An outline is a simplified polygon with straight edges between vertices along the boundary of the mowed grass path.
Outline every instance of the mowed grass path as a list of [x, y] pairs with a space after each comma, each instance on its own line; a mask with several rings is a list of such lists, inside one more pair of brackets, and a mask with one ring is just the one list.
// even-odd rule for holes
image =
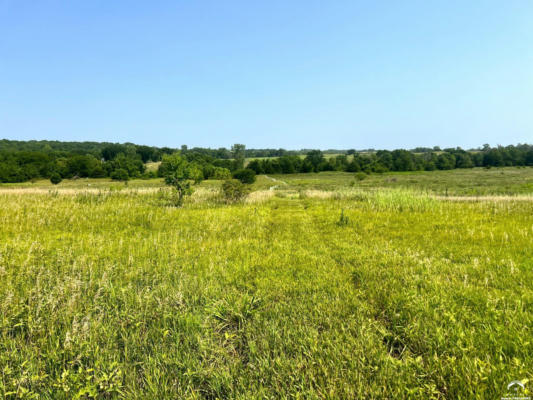
[[[393, 191], [338, 200], [274, 198], [261, 203], [228, 206], [215, 203], [190, 203], [181, 209], [168, 207], [159, 194], [112, 193], [67, 195], [47, 194], [34, 195], [0, 194], [0, 398], [35, 398], [56, 399], [89, 398], [167, 399], [264, 398], [373, 398], [500, 399], [509, 381], [532, 379], [533, 344], [533, 202], [452, 203]], [[341, 208], [347, 220], [339, 224]]]

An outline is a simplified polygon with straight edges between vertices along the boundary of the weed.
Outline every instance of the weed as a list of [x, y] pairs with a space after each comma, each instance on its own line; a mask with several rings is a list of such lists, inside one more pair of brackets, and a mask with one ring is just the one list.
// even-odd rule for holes
[[341, 213], [337, 222], [337, 225], [341, 226], [345, 226], [349, 224], [349, 217], [345, 215], [344, 210], [345, 209], [341, 209]]

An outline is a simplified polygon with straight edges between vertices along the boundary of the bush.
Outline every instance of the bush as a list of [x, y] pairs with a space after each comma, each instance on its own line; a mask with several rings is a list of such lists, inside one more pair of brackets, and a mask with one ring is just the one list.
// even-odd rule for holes
[[147, 180], [150, 179], [157, 178], [157, 172], [155, 171], [146, 171], [141, 175], [141, 179]]
[[341, 226], [345, 226], [348, 225], [349, 221], [349, 217], [348, 217], [344, 214], [344, 210], [342, 208], [341, 213], [339, 219], [337, 222], [337, 225]]
[[53, 173], [50, 178], [51, 183], [55, 185], [59, 184], [62, 180], [62, 177], [57, 173]]
[[129, 176], [127, 171], [124, 169], [120, 168], [115, 170], [110, 174], [111, 179], [121, 181], [127, 181], [129, 180]]
[[245, 184], [251, 184], [255, 182], [256, 178], [256, 174], [254, 170], [247, 168], [246, 169], [242, 169], [238, 170], [233, 173], [233, 178], [237, 179], [241, 182]]
[[227, 180], [231, 179], [231, 173], [229, 169], [221, 167], [215, 167], [214, 170], [213, 175], [213, 179], [218, 180]]
[[367, 174], [366, 174], [362, 172], [359, 172], [355, 174], [355, 178], [360, 181], [361, 181], [367, 178]]
[[250, 187], [244, 184], [238, 180], [228, 180], [223, 183], [222, 188], [223, 197], [226, 202], [231, 203], [242, 201], [250, 192]]

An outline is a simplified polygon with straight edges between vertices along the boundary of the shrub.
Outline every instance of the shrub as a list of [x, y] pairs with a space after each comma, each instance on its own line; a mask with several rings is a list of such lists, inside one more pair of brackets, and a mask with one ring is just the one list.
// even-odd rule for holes
[[218, 180], [227, 180], [231, 179], [231, 173], [229, 169], [221, 167], [215, 167], [214, 170], [213, 175], [213, 179]]
[[341, 226], [345, 226], [348, 225], [349, 221], [349, 217], [344, 214], [344, 210], [342, 208], [341, 213], [339, 219], [337, 222], [337, 225]]
[[367, 174], [362, 172], [359, 172], [355, 174], [355, 178], [360, 181], [361, 181], [367, 178]]
[[146, 171], [141, 175], [141, 179], [147, 180], [148, 179], [158, 178], [157, 177], [157, 172], [155, 171]]
[[250, 192], [250, 187], [244, 184], [238, 180], [228, 180], [223, 183], [222, 188], [223, 197], [226, 202], [231, 203], [242, 201]]
[[57, 173], [53, 173], [50, 178], [51, 183], [55, 185], [59, 184], [62, 180], [62, 177]]
[[127, 181], [129, 180], [129, 176], [127, 171], [124, 169], [120, 168], [115, 170], [110, 174], [111, 179], [121, 181]]
[[246, 169], [242, 169], [238, 170], [233, 173], [233, 178], [237, 179], [241, 182], [245, 184], [251, 184], [255, 182], [256, 178], [256, 174], [254, 170], [247, 168]]

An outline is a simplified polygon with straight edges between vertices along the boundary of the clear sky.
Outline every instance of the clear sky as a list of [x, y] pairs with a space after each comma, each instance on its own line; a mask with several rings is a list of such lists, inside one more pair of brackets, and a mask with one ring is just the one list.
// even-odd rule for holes
[[257, 148], [410, 148], [418, 146], [466, 147], [533, 142], [533, 0], [457, 1], [251, 0], [90, 1], [0, 0], [0, 138], [24, 140], [31, 139], [112, 141], [176, 147], [185, 144], [191, 146], [218, 147], [241, 143]]

